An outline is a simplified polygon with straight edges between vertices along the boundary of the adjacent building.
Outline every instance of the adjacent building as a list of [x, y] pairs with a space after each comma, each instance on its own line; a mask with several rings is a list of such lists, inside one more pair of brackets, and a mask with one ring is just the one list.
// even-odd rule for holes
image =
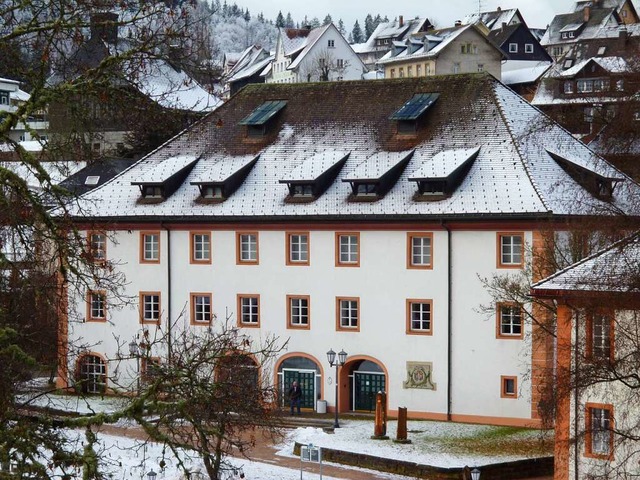
[[[25, 142], [36, 141], [43, 144], [48, 140], [48, 126], [47, 114], [43, 109], [29, 116], [26, 121], [19, 122], [9, 133], [9, 139], [15, 142]], [[28, 93], [20, 89], [20, 82], [13, 80], [4, 78], [0, 78], [0, 119], [2, 116], [2, 112], [16, 112], [19, 106], [28, 101], [30, 97]]]
[[[69, 309], [61, 324], [62, 339], [80, 350], [61, 349], [59, 386], [82, 385], [87, 392], [107, 391], [136, 381], [136, 362], [119, 350], [134, 338], [176, 337], [182, 329], [220, 329], [227, 321], [254, 347], [269, 334], [288, 342], [287, 349], [265, 366], [261, 378], [285, 391], [293, 379], [302, 383], [304, 408], [314, 409], [318, 399], [341, 411], [372, 411], [376, 392], [386, 391], [391, 415], [402, 405], [416, 418], [527, 426], [539, 426], [538, 401], [553, 372], [553, 341], [539, 328], [526, 321], [525, 311], [512, 302], [495, 302], [480, 280], [494, 275], [523, 274], [532, 250], [541, 248], [542, 231], [556, 220], [576, 219], [612, 208], [625, 210], [627, 197], [640, 191], [634, 183], [490, 75], [486, 73], [377, 81], [248, 85], [209, 116], [112, 179], [84, 195], [71, 215], [87, 236], [90, 254], [106, 273], [117, 270], [127, 278], [118, 296], [106, 291], [98, 276], [95, 285], [68, 286]], [[339, 402], [336, 406], [334, 374], [325, 357], [328, 350], [348, 352], [338, 379]], [[158, 361], [166, 361], [167, 349], [160, 343], [149, 353]]]
[[487, 72], [499, 80], [501, 76], [501, 62], [504, 56], [501, 50], [487, 38], [479, 26], [472, 24], [431, 31], [423, 36], [409, 38], [403, 42], [394, 42], [391, 50], [376, 63], [384, 69], [385, 78], [397, 78]]

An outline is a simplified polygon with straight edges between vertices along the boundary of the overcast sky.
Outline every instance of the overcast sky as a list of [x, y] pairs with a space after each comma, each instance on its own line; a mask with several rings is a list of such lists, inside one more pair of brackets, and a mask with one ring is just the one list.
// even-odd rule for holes
[[[295, 22], [301, 22], [306, 14], [309, 19], [317, 17], [322, 21], [328, 12], [335, 22], [342, 18], [348, 33], [352, 28], [355, 20], [359, 20], [361, 27], [367, 13], [385, 15], [391, 20], [399, 15], [403, 15], [405, 19], [416, 17], [427, 17], [439, 27], [449, 26], [469, 13], [477, 12], [480, 4], [483, 11], [494, 10], [499, 6], [503, 8], [519, 8], [525, 20], [530, 27], [543, 28], [550, 23], [555, 14], [571, 12], [574, 0], [510, 0], [506, 1], [494, 0], [442, 0], [429, 2], [412, 0], [318, 0], [307, 2], [296, 0], [236, 0], [239, 6], [250, 9], [252, 16], [262, 12], [266, 18], [275, 19], [279, 10], [285, 15], [290, 11]], [[234, 0], [227, 0], [227, 3], [232, 4]]]

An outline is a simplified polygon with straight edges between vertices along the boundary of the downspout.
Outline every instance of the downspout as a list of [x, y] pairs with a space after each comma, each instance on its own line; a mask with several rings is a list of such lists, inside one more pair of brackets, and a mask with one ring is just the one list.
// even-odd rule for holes
[[167, 232], [167, 305], [167, 351], [168, 363], [171, 364], [172, 352], [172, 332], [171, 299], [172, 298], [171, 291], [172, 280], [171, 271], [171, 232], [169, 228], [162, 224], [162, 228]]
[[440, 223], [447, 232], [447, 308], [448, 313], [447, 318], [447, 329], [448, 333], [447, 344], [447, 421], [451, 421], [452, 412], [451, 411], [452, 399], [451, 395], [452, 387], [452, 252], [451, 245], [452, 241], [451, 236], [451, 231], [444, 221]]
[[[575, 480], [579, 480], [578, 468], [579, 470], [578, 451], [578, 434], [579, 396], [578, 398], [579, 392], [578, 381], [575, 379], [574, 400], [574, 416], [573, 420], [574, 432], [574, 453], [573, 457], [574, 463], [574, 476]], [[574, 330], [575, 340], [572, 342], [574, 346], [574, 356], [573, 360], [574, 364], [573, 367], [576, 376], [578, 375], [577, 368], [578, 370], [579, 353], [578, 349], [579, 333], [579, 319], [576, 314], [574, 322], [575, 324]], [[586, 422], [586, 416], [585, 418], [585, 424]]]

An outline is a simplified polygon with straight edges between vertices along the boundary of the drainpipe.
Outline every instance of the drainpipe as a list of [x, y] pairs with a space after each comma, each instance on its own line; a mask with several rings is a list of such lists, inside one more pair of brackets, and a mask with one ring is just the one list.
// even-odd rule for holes
[[172, 279], [171, 272], [171, 232], [169, 228], [162, 224], [162, 228], [167, 232], [167, 304], [167, 347], [168, 363], [171, 364], [172, 352], [172, 339], [171, 332], [172, 328], [171, 305], [171, 284], [172, 286], [171, 279]]
[[448, 255], [447, 267], [448, 271], [447, 276], [447, 309], [448, 313], [447, 320], [447, 328], [448, 332], [447, 345], [447, 421], [451, 421], [452, 412], [451, 411], [452, 399], [451, 395], [452, 387], [452, 252], [451, 245], [452, 241], [451, 236], [451, 231], [445, 222], [441, 222], [442, 227], [447, 231], [447, 257]]
[[[578, 437], [579, 393], [578, 381], [575, 381], [574, 400], [574, 416], [573, 420], [574, 428], [574, 460], [574, 476], [575, 480], [579, 480], [578, 441]], [[579, 355], [578, 347], [579, 339], [579, 314], [576, 314], [574, 321], [575, 324], [574, 331], [575, 338], [573, 342], [574, 348], [574, 357], [573, 359], [574, 363], [573, 368], [576, 376], [578, 375]], [[586, 423], [586, 415], [585, 417], [585, 425]]]

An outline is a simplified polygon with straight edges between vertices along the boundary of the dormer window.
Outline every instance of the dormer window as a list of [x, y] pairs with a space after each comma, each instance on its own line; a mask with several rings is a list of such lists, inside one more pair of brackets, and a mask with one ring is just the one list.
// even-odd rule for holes
[[213, 204], [223, 202], [236, 191], [243, 182], [257, 161], [260, 156], [249, 155], [234, 157], [219, 156], [213, 155], [200, 161], [197, 167], [194, 171], [193, 180], [189, 183], [198, 187], [200, 195], [196, 199], [196, 203]]
[[419, 201], [436, 201], [450, 197], [458, 186], [462, 183], [479, 152], [480, 147], [473, 149], [469, 149], [449, 150], [438, 153], [430, 159], [422, 163], [420, 167], [410, 175], [409, 180], [417, 182], [418, 190], [414, 196], [414, 200]]
[[141, 194], [140, 203], [158, 203], [163, 201], [174, 193], [182, 184], [197, 162], [198, 158], [194, 155], [182, 155], [180, 156], [170, 157], [158, 163], [154, 163], [150, 162], [150, 168], [143, 170], [139, 178], [131, 182], [131, 184], [139, 187]]
[[351, 201], [375, 201], [384, 197], [389, 190], [394, 186], [406, 166], [413, 155], [414, 150], [406, 152], [378, 152], [365, 160], [342, 181], [350, 183], [352, 192], [348, 199]]
[[330, 150], [315, 155], [307, 159], [287, 174], [285, 179], [279, 180], [279, 183], [287, 184], [289, 191], [289, 195], [284, 200], [289, 203], [306, 203], [314, 201], [322, 195], [333, 182], [349, 156], [349, 152], [336, 151]]
[[567, 174], [571, 176], [573, 180], [598, 199], [607, 201], [611, 199], [617, 183], [623, 180], [622, 178], [611, 177], [595, 171], [588, 167], [580, 164], [575, 161], [566, 158], [556, 153], [547, 150], [547, 152]]
[[283, 100], [277, 100], [273, 101], [268, 101], [259, 106], [254, 111], [239, 122], [239, 125], [245, 125], [247, 128], [247, 137], [263, 137], [268, 133], [270, 125], [281, 110], [285, 107], [287, 102]]
[[397, 120], [397, 134], [415, 134], [417, 130], [419, 121], [426, 111], [430, 109], [439, 97], [439, 93], [421, 93], [415, 95], [398, 110], [390, 116], [390, 120]]

